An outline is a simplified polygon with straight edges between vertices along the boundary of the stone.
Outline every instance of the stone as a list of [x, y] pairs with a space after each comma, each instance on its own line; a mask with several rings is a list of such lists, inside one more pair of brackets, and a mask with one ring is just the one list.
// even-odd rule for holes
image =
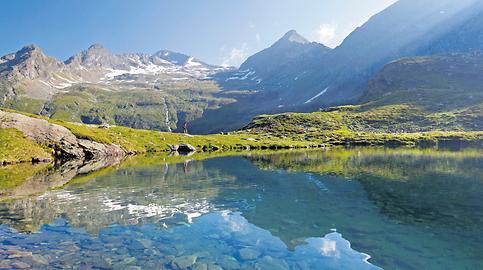
[[264, 256], [263, 258], [259, 260], [256, 264], [256, 268], [258, 269], [269, 270], [288, 270], [289, 268], [288, 264], [285, 261], [281, 259], [277, 259], [270, 256]]
[[197, 149], [193, 146], [189, 144], [180, 144], [178, 148], [178, 152], [195, 152], [196, 150]]
[[240, 265], [237, 260], [233, 257], [229, 256], [223, 256], [222, 258], [217, 261], [217, 262], [223, 269], [228, 270], [232, 270], [239, 269], [240, 267]]
[[43, 119], [34, 118], [15, 113], [0, 111], [0, 118], [4, 120], [0, 124], [0, 128], [14, 128], [23, 132], [28, 138], [32, 139], [41, 144], [50, 144], [55, 145], [55, 149], [65, 156], [72, 157], [79, 159], [85, 158], [82, 149], [78, 145], [76, 136], [66, 128], [59, 125], [49, 123], [49, 122]]
[[192, 266], [196, 263], [197, 259], [197, 256], [193, 255], [184, 255], [186, 256], [181, 256], [176, 258], [171, 262], [171, 266], [175, 269], [186, 269]]
[[0, 261], [0, 269], [11, 269], [13, 268], [10, 264], [11, 261], [9, 260], [4, 260]]
[[139, 239], [141, 240], [137, 240], [143, 245], [143, 247], [147, 249], [152, 247], [152, 241], [148, 239]]
[[294, 267], [295, 270], [310, 270], [310, 266], [305, 262], [298, 262]]
[[208, 270], [208, 265], [204, 263], [199, 263], [195, 264], [192, 268], [194, 270]]
[[167, 144], [167, 146], [172, 150], [170, 151], [177, 152], [179, 147], [180, 146], [176, 145]]
[[208, 266], [208, 270], [224, 270], [223, 268], [215, 264], [209, 264]]
[[24, 269], [31, 268], [31, 264], [30, 266], [29, 264], [19, 261], [15, 262], [11, 265], [16, 269]]
[[124, 265], [126, 265], [134, 263], [137, 261], [135, 257], [129, 257], [125, 258], [122, 262]]
[[146, 249], [146, 248], [145, 244], [140, 241], [142, 240], [132, 240], [134, 241], [130, 241], [129, 245], [126, 247], [130, 250], [142, 250]]
[[35, 263], [43, 265], [48, 265], [49, 263], [47, 259], [41, 255], [35, 254], [33, 256], [32, 254], [32, 259]]
[[142, 268], [138, 266], [129, 266], [123, 269], [130, 270], [142, 270]]
[[239, 255], [241, 259], [246, 260], [253, 260], [259, 257], [261, 254], [260, 252], [254, 249], [248, 248], [243, 248], [239, 250]]
[[97, 143], [89, 140], [78, 139], [69, 129], [59, 125], [50, 123], [43, 119], [30, 117], [20, 114], [2, 111], [0, 109], [0, 128], [14, 128], [24, 133], [26, 137], [31, 139], [42, 145], [52, 145], [56, 157], [66, 160], [71, 160], [75, 159], [80, 160], [91, 160], [100, 158], [115, 157], [123, 157], [127, 154], [120, 146]]

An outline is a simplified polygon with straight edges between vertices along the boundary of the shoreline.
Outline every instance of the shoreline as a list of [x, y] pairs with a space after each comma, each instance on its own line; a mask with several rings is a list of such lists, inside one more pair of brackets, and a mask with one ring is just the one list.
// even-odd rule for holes
[[97, 126], [66, 122], [50, 119], [35, 115], [3, 109], [0, 112], [0, 135], [2, 139], [0, 143], [0, 165], [9, 165], [23, 163], [62, 163], [67, 161], [78, 160], [86, 162], [104, 159], [123, 159], [128, 156], [153, 153], [166, 153], [173, 152], [173, 146], [188, 145], [200, 153], [239, 151], [298, 149], [319, 149], [340, 146], [429, 147], [462, 148], [466, 147], [483, 148], [483, 132], [478, 131], [460, 132], [443, 132], [439, 131], [415, 133], [381, 133], [359, 132], [344, 132], [330, 131], [326, 132], [295, 134], [279, 134], [275, 132], [253, 131], [238, 131], [227, 133], [207, 135], [187, 135], [187, 134], [135, 129], [118, 126]]

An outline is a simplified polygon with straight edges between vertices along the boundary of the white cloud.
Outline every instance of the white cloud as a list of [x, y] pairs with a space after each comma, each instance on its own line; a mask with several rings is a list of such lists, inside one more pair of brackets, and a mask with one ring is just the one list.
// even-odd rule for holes
[[[248, 54], [248, 47], [246, 43], [243, 43], [241, 47], [237, 48], [233, 48], [226, 53], [225, 54], [223, 58], [222, 65], [223, 66], [238, 66], [247, 58]], [[223, 54], [226, 50], [227, 49], [223, 48], [221, 50]]]
[[338, 25], [333, 23], [328, 24], [324, 23], [325, 24], [321, 24], [318, 28], [313, 31], [313, 37], [314, 40], [323, 44], [330, 47], [334, 47], [338, 45], [338, 43], [336, 39], [337, 35]]
[[255, 37], [256, 37], [256, 41], [259, 42], [261, 41], [261, 36], [258, 32]]

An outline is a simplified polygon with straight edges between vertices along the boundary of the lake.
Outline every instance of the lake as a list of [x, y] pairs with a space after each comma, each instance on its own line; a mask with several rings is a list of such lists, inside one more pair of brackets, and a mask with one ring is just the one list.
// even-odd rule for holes
[[54, 167], [46, 164], [10, 166], [0, 169], [0, 269], [325, 269], [483, 269], [483, 150], [457, 150], [359, 148], [353, 149], [335, 148], [327, 150], [254, 153], [237, 153], [231, 156], [185, 157], [152, 156], [133, 157], [120, 164], [107, 166], [73, 164]]

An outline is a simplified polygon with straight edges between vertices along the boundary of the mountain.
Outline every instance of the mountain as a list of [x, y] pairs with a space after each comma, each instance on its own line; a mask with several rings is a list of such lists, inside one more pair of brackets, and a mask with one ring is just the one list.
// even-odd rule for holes
[[[444, 132], [467, 131], [483, 131], [483, 53], [469, 53], [405, 58], [388, 64], [372, 78], [361, 100], [361, 104], [328, 108], [319, 112], [307, 113], [288, 113], [256, 117], [245, 129], [253, 131], [265, 132], [279, 136], [296, 136], [293, 134], [303, 134], [308, 138], [317, 138], [327, 136], [327, 133], [336, 133], [342, 142], [352, 136], [368, 139], [364, 133], [375, 134], [389, 133], [396, 134], [436, 131]], [[428, 137], [428, 143], [432, 139]]]
[[307, 70], [314, 69], [319, 65], [324, 62], [331, 49], [321, 44], [309, 41], [292, 29], [270, 47], [250, 57], [236, 70], [231, 70], [214, 75], [213, 77], [226, 93], [233, 93], [236, 97], [236, 102], [230, 103], [217, 109], [209, 109], [205, 110], [202, 117], [196, 119], [191, 123], [192, 131], [199, 133], [214, 133], [222, 131], [229, 131], [238, 129], [249, 123], [254, 116], [261, 114], [283, 112], [289, 110], [298, 110], [292, 102], [304, 94], [305, 87], [293, 88], [295, 82], [303, 83], [313, 80]]
[[28, 46], [16, 52], [2, 57], [0, 61], [0, 106], [43, 115], [63, 120], [97, 124], [104, 123], [123, 125], [138, 128], [164, 130], [176, 129], [180, 121], [191, 120], [201, 116], [204, 109], [215, 108], [234, 100], [228, 96], [215, 97], [220, 90], [216, 83], [208, 79], [211, 75], [231, 69], [207, 64], [193, 57], [169, 51], [160, 51], [152, 55], [139, 53], [123, 54], [115, 54], [98, 44], [94, 44], [84, 51], [80, 52], [63, 62], [47, 56], [35, 45]]
[[453, 54], [457, 53], [471, 55], [483, 51], [483, 2], [479, 0], [400, 0], [371, 18], [347, 37], [341, 45], [334, 49], [309, 41], [292, 29], [270, 47], [248, 58], [239, 69], [221, 67], [207, 64], [191, 56], [166, 50], [162, 50], [152, 54], [133, 53], [127, 54], [114, 54], [97, 43], [63, 62], [47, 56], [36, 46], [28, 46], [15, 53], [0, 58], [0, 106], [40, 114], [58, 119], [88, 123], [108, 123], [148, 129], [170, 130], [178, 128], [180, 123], [190, 121], [190, 130], [201, 133], [227, 131], [243, 127], [256, 115], [288, 112], [310, 112], [329, 107], [366, 102], [365, 94], [372, 78], [386, 65], [402, 58]]
[[432, 130], [464, 130], [479, 131], [483, 130], [483, 53], [472, 53], [468, 54], [458, 54], [405, 58], [386, 65], [370, 82], [361, 100], [361, 111], [372, 111], [382, 108], [400, 108], [400, 114], [394, 121], [394, 126], [403, 126], [405, 130], [425, 131]]
[[224, 87], [230, 89], [250, 89], [283, 93], [289, 90], [288, 88], [291, 84], [285, 82], [290, 81], [305, 80], [305, 70], [313, 68], [324, 61], [324, 57], [332, 50], [321, 44], [309, 41], [294, 30], [291, 30], [270, 47], [250, 57], [240, 66], [239, 70], [228, 73], [221, 77], [221, 82]]
[[316, 110], [321, 107], [357, 102], [363, 93], [370, 78], [389, 62], [405, 57], [452, 53], [465, 53], [483, 50], [483, 2], [476, 0], [464, 0], [460, 1], [448, 0], [437, 1], [431, 0], [400, 0], [373, 17], [350, 34], [339, 47], [332, 50], [322, 45], [309, 42], [294, 31], [288, 33], [271, 47], [249, 58], [233, 76], [224, 79], [222, 84], [229, 88], [234, 86], [232, 82], [244, 81], [240, 88], [257, 90], [276, 93], [277, 101], [265, 109], [270, 110], [282, 105], [286, 110], [303, 111]]
[[[318, 71], [326, 78], [312, 86], [315, 95], [322, 85], [329, 88], [323, 99], [318, 101], [323, 105], [354, 102], [361, 96], [370, 78], [388, 63], [402, 57], [452, 53], [463, 53], [483, 49], [483, 26], [480, 22], [483, 15], [483, 2], [475, 0], [464, 0], [460, 1], [446, 0], [439, 1], [425, 0], [400, 0], [382, 12], [372, 17], [369, 21], [349, 35], [339, 47], [334, 50], [327, 61], [331, 66], [321, 65]], [[462, 32], [461, 29], [468, 29]]]
[[[64, 67], [63, 63], [51, 57], [44, 55], [41, 49], [34, 45], [29, 45], [16, 52], [4, 56], [0, 58], [0, 97], [5, 100], [9, 97], [22, 93], [31, 97], [38, 98], [43, 98], [54, 93], [52, 89], [47, 89], [45, 86], [38, 82], [38, 80], [49, 78], [51, 74], [62, 70]], [[40, 91], [34, 90], [35, 89], [40, 89]]]

